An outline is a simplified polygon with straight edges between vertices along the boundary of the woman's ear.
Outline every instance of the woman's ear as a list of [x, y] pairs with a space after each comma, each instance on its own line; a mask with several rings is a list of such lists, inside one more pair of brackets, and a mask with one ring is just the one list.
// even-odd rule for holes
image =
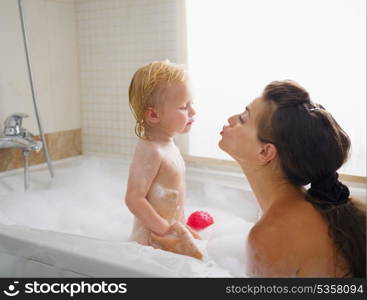
[[274, 144], [268, 143], [266, 144], [264, 144], [261, 148], [261, 150], [259, 154], [260, 158], [263, 162], [267, 163], [271, 161], [275, 158], [277, 154], [277, 150]]
[[152, 107], [148, 107], [146, 111], [145, 112], [145, 120], [146, 120], [148, 124], [155, 124], [159, 123], [160, 119], [160, 116], [158, 112]]

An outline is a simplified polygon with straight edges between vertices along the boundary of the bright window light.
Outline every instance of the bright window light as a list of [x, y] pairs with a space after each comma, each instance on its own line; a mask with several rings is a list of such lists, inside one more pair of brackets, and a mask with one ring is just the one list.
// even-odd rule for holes
[[219, 134], [228, 117], [242, 111], [247, 104], [259, 95], [267, 84], [274, 80], [292, 79], [304, 86], [311, 96], [312, 100], [323, 105], [334, 117], [351, 138], [352, 146], [351, 156], [347, 164], [339, 171], [346, 174], [366, 176], [366, 0], [190, 0], [186, 0], [188, 64], [194, 87], [194, 102], [197, 113], [196, 120], [189, 137], [189, 155], [225, 159], [232, 159], [218, 148]]

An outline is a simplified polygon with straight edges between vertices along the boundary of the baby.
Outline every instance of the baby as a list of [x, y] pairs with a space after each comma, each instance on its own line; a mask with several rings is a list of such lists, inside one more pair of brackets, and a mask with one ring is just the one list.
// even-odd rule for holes
[[174, 136], [182, 133], [186, 133], [191, 129], [195, 112], [192, 106], [192, 98], [187, 79], [187, 74], [182, 66], [165, 61], [151, 63], [138, 69], [132, 79], [129, 89], [129, 103], [136, 121], [135, 133], [139, 138], [130, 168], [125, 201], [128, 208], [135, 216], [134, 226], [130, 239], [144, 245], [148, 245], [165, 250], [202, 259], [202, 254], [195, 244], [194, 238], [199, 238], [197, 233], [185, 225], [184, 209], [185, 187], [185, 165], [182, 157], [173, 140]]

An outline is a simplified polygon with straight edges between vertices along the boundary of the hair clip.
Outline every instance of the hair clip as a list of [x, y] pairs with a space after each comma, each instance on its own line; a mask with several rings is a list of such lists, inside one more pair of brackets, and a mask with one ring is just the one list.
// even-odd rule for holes
[[319, 110], [320, 108], [314, 106], [310, 108], [309, 111], [312, 112], [316, 110]]

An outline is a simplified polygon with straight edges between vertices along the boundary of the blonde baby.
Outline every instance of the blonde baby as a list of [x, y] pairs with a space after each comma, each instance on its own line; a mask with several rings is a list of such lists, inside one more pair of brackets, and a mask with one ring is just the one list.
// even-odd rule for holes
[[133, 229], [130, 239], [144, 245], [148, 245], [165, 250], [202, 259], [202, 253], [196, 246], [194, 238], [199, 238], [197, 233], [185, 225], [184, 209], [185, 189], [185, 164], [179, 150], [173, 141], [173, 137], [180, 134], [189, 132], [194, 121], [195, 111], [192, 106], [192, 97], [189, 86], [186, 72], [182, 65], [178, 65], [165, 61], [159, 62], [153, 62], [138, 69], [133, 76], [129, 89], [129, 104], [136, 121], [135, 132], [139, 138], [130, 168], [125, 201], [126, 205], [135, 217]]

